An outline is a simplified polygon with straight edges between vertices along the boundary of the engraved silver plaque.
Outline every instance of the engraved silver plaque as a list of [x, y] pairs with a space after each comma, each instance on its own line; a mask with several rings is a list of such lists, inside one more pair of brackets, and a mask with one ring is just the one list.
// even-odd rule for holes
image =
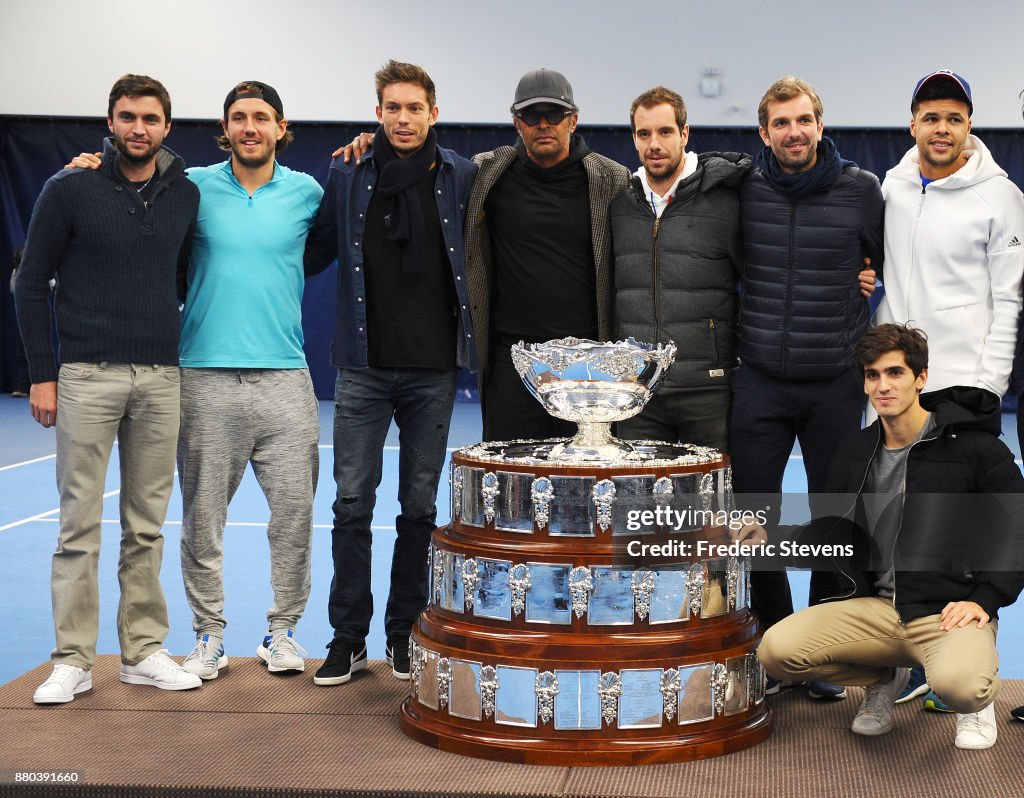
[[470, 526], [483, 527], [485, 523], [483, 495], [483, 483], [484, 470], [480, 468], [474, 468], [466, 466], [462, 466], [460, 471], [463, 485], [460, 519], [463, 524]]
[[437, 682], [437, 693], [441, 709], [445, 708], [449, 701], [450, 697], [449, 689], [451, 684], [452, 671], [450, 658], [446, 657], [439, 657], [436, 668]]
[[633, 572], [631, 579], [631, 588], [634, 598], [634, 606], [636, 615], [642, 620], [646, 619], [649, 613], [652, 596], [656, 582], [656, 574], [648, 569], [638, 569]]
[[588, 616], [588, 624], [593, 626], [602, 625], [625, 625], [634, 623], [633, 595], [631, 585], [632, 572], [628, 569], [606, 566], [591, 566], [594, 586], [589, 605]]
[[418, 700], [423, 704], [435, 710], [440, 708], [438, 688], [438, 665], [439, 657], [438, 653], [425, 649], [421, 649], [423, 661], [418, 692]]
[[738, 603], [742, 569], [740, 561], [734, 557], [730, 557], [727, 562], [726, 577], [727, 591], [727, 611], [735, 611], [743, 605]]
[[750, 701], [753, 706], [762, 703], [765, 699], [766, 681], [764, 668], [754, 652], [748, 655], [748, 672]]
[[535, 680], [535, 692], [537, 700], [538, 716], [541, 725], [547, 724], [552, 719], [554, 711], [554, 701], [559, 691], [559, 684], [556, 675], [549, 670], [538, 674]]
[[509, 583], [509, 574], [512, 564], [508, 561], [479, 558], [478, 563], [478, 579], [473, 610], [474, 616], [499, 620], [510, 621], [512, 617], [512, 598]]
[[727, 676], [724, 699], [723, 714], [727, 716], [742, 713], [748, 709], [749, 697], [749, 683], [747, 671], [748, 657], [744, 655], [727, 659], [725, 665]]
[[494, 527], [499, 530], [526, 533], [533, 533], [533, 511], [531, 491], [532, 475], [520, 473], [497, 471], [498, 489]]
[[701, 612], [703, 593], [703, 588], [705, 581], [705, 565], [701, 562], [696, 562], [691, 564], [688, 573], [687, 581], [688, 585], [688, 593], [690, 600], [690, 610], [691, 614], [699, 616]]
[[449, 714], [454, 716], [471, 720], [480, 720], [482, 708], [480, 679], [481, 669], [481, 663], [453, 658], [451, 662], [451, 675], [449, 709]]
[[431, 580], [432, 588], [433, 604], [437, 605], [441, 604], [444, 579], [444, 562], [443, 553], [431, 544], [430, 547], [432, 567], [432, 575]]
[[727, 614], [728, 610], [727, 589], [727, 567], [726, 560], [710, 560], [706, 562], [707, 570], [701, 596], [701, 607], [700, 614], [701, 618], [711, 618]]
[[461, 570], [464, 599], [466, 612], [472, 612], [474, 605], [476, 586], [479, 580], [478, 565], [475, 559], [471, 558], [466, 558], [463, 563]]
[[577, 618], [581, 618], [586, 611], [588, 606], [590, 593], [593, 589], [593, 580], [590, 570], [584, 566], [577, 566], [569, 572], [569, 585], [573, 612]]
[[554, 728], [558, 730], [595, 730], [601, 727], [601, 700], [598, 691], [600, 672], [596, 670], [586, 671], [555, 670], [560, 692], [555, 696], [554, 713]]
[[616, 499], [616, 486], [611, 480], [605, 479], [596, 483], [592, 490], [592, 496], [596, 513], [596, 524], [603, 531], [607, 531], [612, 522], [612, 506]]
[[537, 527], [544, 530], [549, 521], [551, 503], [553, 496], [553, 485], [550, 479], [546, 477], [537, 477], [531, 485], [531, 496], [533, 508], [533, 517]]
[[716, 714], [723, 715], [726, 693], [726, 688], [728, 684], [728, 677], [726, 666], [721, 663], [714, 663], [712, 670], [712, 686], [714, 698], [714, 706]]
[[500, 666], [496, 667], [497, 688], [495, 702], [495, 722], [499, 724], [526, 727], [537, 727], [537, 703], [535, 691], [535, 684], [538, 673], [537, 669], [513, 666]]
[[672, 491], [666, 498], [666, 502], [673, 512], [673, 521], [668, 528], [668, 532], [692, 532], [701, 530], [704, 525], [700, 511], [701, 503], [699, 495], [700, 481], [700, 475], [696, 473], [676, 474], [670, 477], [672, 485]]
[[706, 473], [701, 478], [699, 490], [701, 501], [701, 509], [705, 512], [713, 510], [713, 501], [715, 489], [714, 484], [714, 478], [711, 473]]
[[570, 624], [572, 612], [569, 583], [570, 564], [529, 563], [531, 583], [526, 595], [526, 621], [535, 623], [552, 624]]
[[662, 697], [662, 711], [666, 719], [671, 722], [675, 716], [678, 703], [678, 698], [681, 687], [681, 680], [679, 671], [674, 668], [669, 668], [662, 673], [659, 687]]
[[462, 614], [465, 610], [465, 599], [463, 590], [462, 571], [464, 555], [438, 550], [442, 557], [443, 563], [443, 579], [440, 606], [444, 609]]
[[497, 475], [492, 472], [485, 472], [482, 479], [481, 486], [481, 491], [483, 499], [484, 511], [484, 519], [486, 523], [490, 523], [494, 521], [495, 515], [495, 506], [498, 489], [498, 484]]
[[410, 638], [410, 681], [411, 693], [413, 697], [418, 699], [425, 656], [424, 650], [416, 643], [415, 639]]
[[653, 593], [651, 597], [649, 620], [649, 624], [657, 624], [686, 621], [690, 618], [689, 599], [687, 589], [687, 570], [681, 567], [669, 569], [657, 569]]
[[495, 709], [495, 697], [498, 686], [498, 679], [496, 671], [493, 666], [487, 665], [482, 667], [480, 674], [480, 686], [482, 706], [485, 717], [490, 718], [493, 716]]
[[600, 676], [598, 691], [601, 702], [601, 715], [605, 724], [610, 724], [616, 720], [618, 711], [618, 700], [622, 694], [621, 678], [617, 672], [605, 672]]
[[[612, 506], [612, 535], [623, 535], [652, 534], [656, 531], [653, 527], [630, 531], [628, 527], [631, 512], [649, 511], [653, 508], [655, 479], [655, 475], [640, 475], [636, 476], [616, 476], [611, 478], [615, 488], [615, 500]], [[670, 487], [671, 483], [666, 480]]]
[[521, 562], [512, 566], [509, 572], [508, 581], [511, 598], [511, 608], [514, 616], [518, 616], [525, 610], [526, 594], [531, 585], [531, 576], [529, 567]]
[[591, 494], [596, 481], [594, 477], [551, 477], [555, 499], [552, 503], [549, 525], [549, 534], [555, 536], [591, 537], [595, 535], [594, 526], [594, 508]]
[[662, 724], [662, 710], [663, 698], [660, 687], [663, 670], [659, 669], [624, 669], [620, 671], [622, 695], [619, 699], [618, 727], [622, 729], [641, 728], [659, 728]]
[[714, 716], [714, 707], [711, 677], [714, 663], [709, 662], [691, 666], [679, 668], [680, 687], [677, 711], [679, 725], [683, 725], [711, 720]]

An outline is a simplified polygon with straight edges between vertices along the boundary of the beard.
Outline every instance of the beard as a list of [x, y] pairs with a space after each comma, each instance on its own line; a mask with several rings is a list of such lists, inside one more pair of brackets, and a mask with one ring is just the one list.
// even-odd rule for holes
[[145, 151], [141, 152], [132, 151], [127, 147], [127, 140], [114, 136], [115, 146], [122, 158], [131, 163], [137, 165], [145, 164], [154, 158], [156, 154], [162, 146], [162, 142], [151, 142], [150, 146]]

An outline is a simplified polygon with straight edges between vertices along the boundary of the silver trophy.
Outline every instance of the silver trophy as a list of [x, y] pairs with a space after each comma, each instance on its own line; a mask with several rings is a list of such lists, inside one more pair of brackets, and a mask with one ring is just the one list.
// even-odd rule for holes
[[513, 362], [525, 385], [552, 416], [577, 423], [579, 431], [574, 438], [551, 449], [549, 459], [568, 461], [617, 461], [633, 451], [633, 446], [610, 435], [610, 423], [630, 418], [642, 410], [674, 361], [676, 349], [674, 343], [652, 345], [638, 342], [631, 338], [617, 342], [600, 343], [590, 340], [569, 337], [536, 344], [518, 343], [512, 347]]

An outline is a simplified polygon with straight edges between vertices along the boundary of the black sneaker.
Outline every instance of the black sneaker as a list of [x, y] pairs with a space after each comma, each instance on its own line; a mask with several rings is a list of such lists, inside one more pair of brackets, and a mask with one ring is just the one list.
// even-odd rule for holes
[[352, 640], [345, 638], [335, 638], [327, 645], [328, 655], [323, 664], [316, 673], [313, 680], [316, 685], [325, 686], [332, 686], [347, 683], [352, 677], [353, 672], [367, 668], [367, 652], [364, 640]]
[[404, 637], [394, 637], [389, 639], [386, 649], [386, 660], [392, 667], [394, 678], [402, 680], [410, 680], [409, 636]]

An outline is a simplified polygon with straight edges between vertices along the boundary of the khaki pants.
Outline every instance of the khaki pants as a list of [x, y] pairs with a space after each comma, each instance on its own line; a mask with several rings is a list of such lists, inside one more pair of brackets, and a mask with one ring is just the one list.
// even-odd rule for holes
[[60, 495], [60, 527], [58, 547], [52, 559], [51, 585], [56, 644], [51, 660], [90, 669], [95, 661], [99, 611], [98, 571], [105, 478], [114, 440], [118, 440], [121, 477], [120, 516], [122, 530], [118, 573], [120, 592], [117, 621], [122, 660], [133, 665], [160, 648], [168, 632], [167, 610], [159, 577], [163, 545], [162, 528], [172, 487], [179, 420], [179, 376], [177, 366], [71, 363], [62, 366], [58, 383], [57, 444], [57, 482]]
[[903, 624], [890, 601], [872, 597], [824, 603], [798, 612], [777, 623], [765, 633], [757, 653], [766, 671], [779, 680], [816, 680], [847, 685], [871, 686], [887, 676], [887, 668], [923, 665], [931, 688], [953, 709], [961, 713], [977, 712], [992, 703], [1000, 685], [996, 644], [996, 622], [990, 622], [981, 630], [975, 623], [946, 632], [939, 630], [939, 615], [926, 616]]

